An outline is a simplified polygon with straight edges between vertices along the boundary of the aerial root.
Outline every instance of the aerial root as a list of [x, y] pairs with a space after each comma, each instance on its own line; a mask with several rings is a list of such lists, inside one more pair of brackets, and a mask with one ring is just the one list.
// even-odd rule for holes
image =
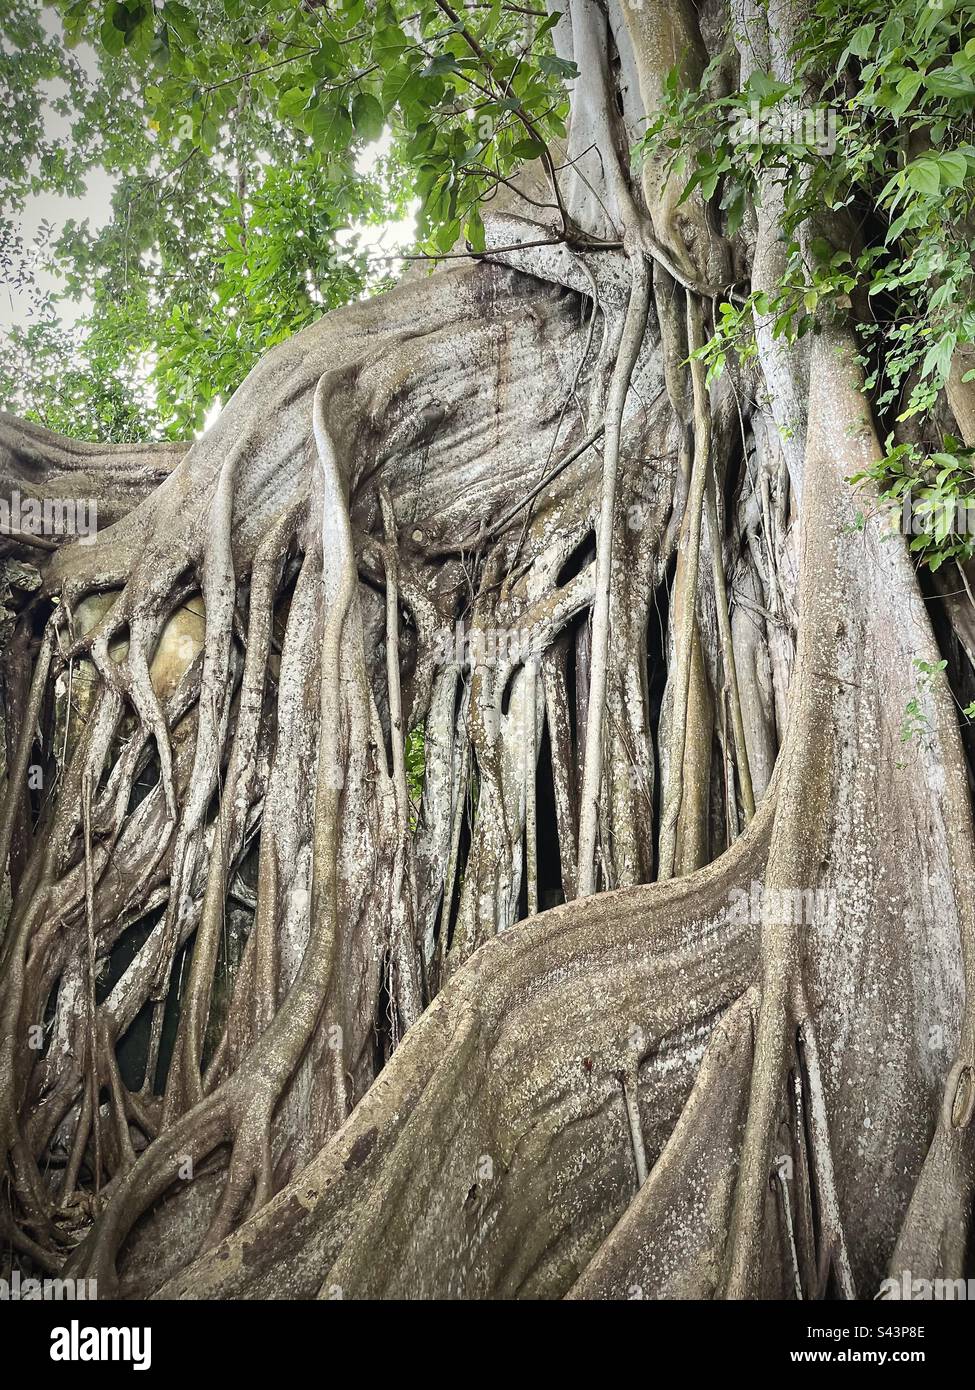
[[606, 696], [612, 567], [612, 545], [615, 523], [617, 484], [623, 412], [637, 360], [645, 336], [650, 306], [650, 271], [642, 252], [634, 250], [630, 257], [631, 288], [607, 397], [601, 495], [597, 539], [596, 572], [592, 620], [592, 659], [580, 809], [577, 885], [579, 896], [588, 896], [596, 888], [596, 846], [602, 776], [603, 736]]
[[[746, 1128], [740, 1158], [735, 1210], [725, 1257], [724, 1298], [757, 1297], [767, 1207], [761, 1196], [763, 1176], [777, 1203], [786, 1257], [786, 1271], [797, 1298], [818, 1299], [825, 1296], [831, 1274], [839, 1296], [852, 1300], [856, 1296], [834, 1171], [825, 1094], [814, 1024], [807, 1010], [786, 1005], [773, 1011], [779, 1023], [774, 1035], [759, 1033]], [[773, 1136], [783, 1103], [789, 1108], [789, 1066], [793, 1066], [792, 1153], [773, 1155]]]
[[257, 553], [251, 577], [246, 653], [238, 701], [237, 720], [221, 794], [199, 924], [170, 1072], [172, 1106], [177, 1092], [182, 1109], [201, 1100], [204, 1093], [202, 1073], [203, 1041], [209, 1016], [228, 882], [244, 843], [248, 815], [253, 797], [259, 727], [266, 689], [275, 597], [286, 555], [293, 540], [301, 509], [297, 504], [284, 513], [263, 541]]
[[648, 1166], [638, 1099], [639, 1080], [637, 1068], [634, 1064], [629, 1075], [624, 1072], [620, 1073], [619, 1080], [622, 1091], [633, 1152], [638, 1188], [642, 1188], [648, 1177]]
[[[44, 697], [53, 654], [55, 636], [53, 624], [48, 623], [36, 661], [22, 726], [20, 730], [14, 759], [7, 778], [3, 815], [0, 821], [0, 875], [6, 872], [18, 802], [14, 790], [25, 785], [28, 764], [35, 731]], [[0, 932], [0, 946], [4, 937]]]
[[265, 1104], [255, 1104], [246, 1113], [236, 1129], [230, 1162], [220, 1199], [200, 1249], [201, 1254], [213, 1249], [233, 1228], [249, 1194], [253, 1193], [252, 1210], [258, 1210], [272, 1195], [271, 1124], [269, 1109]]
[[[424, 1002], [486, 937], [518, 920], [522, 890], [531, 915], [546, 905], [535, 787], [547, 729], [565, 898], [596, 886], [625, 878], [612, 855], [617, 808], [603, 772], [609, 749], [630, 736], [625, 710], [643, 699], [629, 632], [620, 636], [608, 611], [626, 603], [608, 567], [623, 413], [649, 310], [648, 269], [639, 255], [606, 406], [602, 544], [588, 561], [597, 488], [587, 487], [582, 517], [555, 512], [565, 550], [540, 537], [552, 518], [525, 498], [525, 528], [470, 564], [471, 631], [518, 623], [532, 635], [529, 660], [502, 658], [490, 678], [482, 669], [444, 683], [443, 804], [436, 862], [414, 867], [403, 742], [411, 719], [426, 719], [436, 674], [434, 643], [466, 596], [462, 583], [442, 601], [423, 558], [399, 540], [391, 493], [377, 491], [384, 540], [351, 541], [350, 461], [336, 452], [350, 432], [330, 420], [333, 378], [326, 373], [316, 388], [313, 419], [318, 458], [310, 499], [292, 507], [244, 563], [230, 542], [240, 443], [223, 462], [210, 506], [206, 558], [136, 565], [108, 613], [55, 660], [91, 659], [100, 683], [87, 727], [60, 784], [51, 875], [40, 882], [22, 945], [42, 930], [44, 911], [56, 912], [68, 946], [56, 969], [85, 973], [91, 1037], [76, 1089], [58, 1094], [49, 1112], [69, 1113], [65, 1202], [90, 1171], [105, 1203], [89, 1240], [72, 1265], [116, 1286], [115, 1265], [140, 1217], [179, 1185], [181, 1165], [224, 1170], [199, 1250], [211, 1250], [291, 1176], [292, 1110], [301, 1106], [308, 1074], [327, 1127], [342, 1121], [371, 1078], [344, 1042], [327, 1056], [319, 1045], [332, 1021], [348, 1024], [344, 973], [359, 893], [384, 936], [368, 959], [382, 961], [395, 1006], [386, 1053], [418, 1019]], [[109, 873], [120, 875], [128, 908], [142, 885], [147, 912], [164, 908], [131, 967], [96, 1009], [91, 988], [94, 966], [118, 940], [118, 920], [109, 920]], [[177, 594], [202, 593], [206, 623], [205, 644], [173, 696], [163, 699], [153, 687], [153, 655]], [[253, 919], [231, 989], [227, 1020], [216, 1038], [216, 992], [226, 911], [238, 880]], [[141, 1092], [130, 1096], [120, 1075], [116, 1047], [145, 1001], [151, 1004], [149, 1055]], [[638, 1185], [646, 1183], [653, 1135], [642, 1132], [636, 1068], [622, 1075], [623, 1105]], [[351, 861], [349, 823], [363, 793], [383, 824], [378, 846], [361, 832], [368, 868]], [[154, 1096], [170, 989], [179, 994], [180, 1020], [163, 1098]], [[265, 742], [283, 748], [288, 721], [299, 777], [278, 780], [257, 754]], [[299, 545], [311, 598], [303, 618], [287, 561], [306, 506], [310, 521]], [[432, 882], [418, 951], [413, 875]], [[593, 601], [601, 613], [590, 664], [578, 632]], [[140, 800], [134, 782], [155, 757], [160, 780]], [[283, 694], [284, 647], [304, 642], [308, 659], [294, 662]], [[257, 889], [241, 867], [260, 826]], [[136, 868], [113, 863], [141, 836], [145, 855]], [[314, 808], [310, 829], [286, 797], [292, 789]], [[34, 1165], [18, 1186], [49, 1201]], [[288, 604], [281, 663], [275, 664], [275, 625]], [[481, 860], [479, 833], [490, 818], [496, 836]], [[334, 1114], [320, 1077], [334, 1066]], [[390, 767], [385, 758], [383, 696], [388, 698]], [[28, 1006], [36, 1011], [43, 971], [38, 968]], [[360, 885], [367, 870], [379, 890], [371, 900]], [[369, 667], [361, 649], [366, 620], [371, 643]], [[376, 601], [385, 585], [385, 631]], [[373, 590], [359, 606], [364, 571]], [[738, 756], [743, 802], [748, 768]], [[707, 512], [717, 564], [721, 548]], [[556, 579], [571, 559], [573, 578]]]
[[703, 344], [703, 310], [695, 294], [687, 291], [687, 335], [694, 410], [693, 450], [690, 479], [681, 536], [682, 583], [677, 597], [678, 609], [674, 620], [676, 669], [674, 703], [670, 721], [671, 741], [659, 836], [658, 879], [665, 880], [674, 876], [679, 822], [684, 794], [684, 766], [686, 746], [688, 706], [697, 624], [697, 596], [704, 503], [711, 461], [711, 416], [703, 365], [695, 353]]
[[[99, 687], [76, 749], [63, 777], [43, 856], [34, 854], [16, 903], [8, 940], [15, 968], [6, 973], [4, 1011], [9, 1024], [8, 1049], [18, 1035], [16, 1018], [39, 1015], [34, 993], [50, 991], [50, 979], [23, 969], [29, 943], [34, 943], [48, 913], [73, 922], [81, 904], [85, 933], [87, 1041], [74, 1059], [82, 1084], [60, 1191], [63, 1202], [76, 1190], [86, 1153], [92, 1150], [90, 1167], [96, 1187], [105, 1179], [106, 1193], [117, 1186], [106, 1165], [124, 1174], [137, 1160], [129, 1131], [130, 1119], [151, 1141], [158, 1128], [148, 1090], [140, 1103], [122, 1086], [115, 1050], [118, 1031], [112, 1011], [124, 988], [124, 977], [109, 999], [95, 1008], [92, 996], [95, 960], [104, 952], [105, 912], [112, 894], [100, 892], [101, 881], [117, 853], [123, 826], [147, 822], [144, 812], [163, 794], [170, 828], [177, 817], [178, 779], [187, 783], [188, 766], [177, 772], [168, 731], [199, 703], [205, 658], [197, 657], [164, 702], [154, 690], [148, 663], [172, 610], [198, 588], [185, 582], [186, 563], [175, 559], [154, 569], [139, 565], [102, 620], [66, 646], [61, 639], [71, 609], [68, 595], [49, 620], [34, 667], [25, 720], [10, 773], [22, 783], [49, 677], [87, 656], [99, 677]], [[265, 607], [264, 635], [253, 644], [252, 668], [261, 667], [256, 697], [241, 713], [239, 749], [254, 743], [263, 705], [271, 615], [286, 551], [293, 540], [302, 504], [295, 504], [260, 547], [252, 578], [258, 608]], [[33, 1157], [12, 1122], [3, 1126], [5, 1146], [13, 1155], [11, 1182], [27, 1214], [50, 1206]], [[186, 937], [186, 922], [168, 937], [156, 928], [128, 972], [134, 979], [146, 958], [152, 962], [157, 991], [165, 989], [174, 954]], [[161, 779], [134, 814], [130, 813], [132, 788], [155, 743]], [[28, 1078], [12, 1053], [3, 1072], [3, 1114], [7, 1114]], [[141, 870], [149, 882], [167, 851], [168, 829], [150, 835]], [[43, 1129], [47, 1136], [73, 1104], [71, 1086], [54, 1090]], [[162, 1002], [154, 1007], [145, 1087], [151, 1087], [161, 1038]], [[109, 758], [128, 701], [138, 721], [115, 758]], [[226, 738], [233, 681], [220, 679], [225, 698], [222, 721], [209, 750]], [[0, 825], [0, 843], [6, 863], [14, 820], [11, 797]], [[98, 1097], [103, 1084], [108, 1087], [112, 1127], [103, 1137]], [[90, 590], [78, 579], [72, 583], [70, 599], [79, 603]], [[229, 630], [235, 618], [232, 593], [222, 615]], [[168, 897], [143, 897], [144, 912]], [[184, 867], [192, 872], [193, 856], [183, 856]], [[74, 956], [67, 956], [60, 970], [69, 971]], [[43, 953], [34, 948], [32, 958], [41, 961]], [[243, 750], [237, 764], [249, 762]]]
[[396, 526], [391, 497], [384, 483], [379, 490], [385, 538], [386, 594], [386, 668], [397, 834], [391, 889], [391, 931], [390, 950], [393, 967], [393, 994], [403, 1033], [412, 1027], [422, 1010], [419, 963], [414, 940], [413, 923], [406, 910], [405, 886], [414, 879], [409, 821], [409, 803], [405, 763], [405, 735], [400, 677], [399, 578], [396, 542]]
[[[730, 707], [733, 742], [741, 797], [746, 823], [755, 815], [755, 800], [744, 728], [741, 700], [730, 617], [728, 595], [722, 552], [721, 534], [718, 523], [717, 494], [714, 469], [709, 467], [705, 497], [706, 512], [712, 561], [713, 584], [724, 678]], [[734, 811], [733, 786], [729, 785], [727, 795], [729, 815]]]
[[842, 1298], [853, 1299], [857, 1297], [843, 1226], [835, 1177], [827, 1111], [816, 1032], [812, 1018], [805, 1018], [798, 1027], [798, 1054], [806, 1105], [806, 1137], [814, 1185], [819, 1232], [819, 1263], [816, 1288], [810, 1296], [819, 1297], [824, 1295], [831, 1270]]

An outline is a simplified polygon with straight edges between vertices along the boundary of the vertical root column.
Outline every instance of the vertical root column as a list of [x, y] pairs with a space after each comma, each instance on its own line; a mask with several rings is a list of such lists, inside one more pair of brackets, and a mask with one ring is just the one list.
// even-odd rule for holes
[[650, 272], [642, 252], [634, 251], [630, 255], [631, 283], [629, 300], [607, 398], [601, 497], [597, 536], [596, 574], [592, 624], [592, 649], [581, 798], [577, 882], [578, 896], [589, 896], [596, 888], [596, 847], [599, 818], [599, 802], [603, 770], [603, 739], [608, 665], [613, 533], [615, 528], [616, 490], [623, 412], [634, 369], [645, 335], [650, 303]]

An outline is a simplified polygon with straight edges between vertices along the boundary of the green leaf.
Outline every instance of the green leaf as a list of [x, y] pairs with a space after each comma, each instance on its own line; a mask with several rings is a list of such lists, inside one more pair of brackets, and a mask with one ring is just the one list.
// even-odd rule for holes
[[384, 123], [384, 112], [381, 104], [376, 97], [368, 93], [361, 93], [355, 97], [352, 106], [352, 121], [356, 134], [367, 143], [374, 141], [382, 134]]
[[969, 75], [955, 68], [940, 68], [924, 76], [924, 85], [933, 94], [950, 98], [975, 96], [975, 83]]
[[525, 161], [532, 160], [540, 157], [544, 154], [546, 147], [544, 143], [532, 138], [527, 138], [517, 142], [512, 148], [511, 153], [515, 159]]
[[423, 76], [442, 76], [448, 73], [459, 73], [461, 69], [457, 59], [449, 53], [441, 53], [434, 56], [423, 70]]
[[880, 36], [880, 46], [882, 51], [889, 51], [898, 47], [903, 38], [905, 27], [903, 18], [897, 15], [893, 15], [886, 21]]
[[907, 179], [909, 184], [916, 192], [931, 196], [937, 195], [941, 182], [941, 173], [937, 163], [933, 158], [922, 157], [907, 167]]
[[278, 103], [277, 114], [279, 119], [286, 122], [295, 122], [307, 105], [311, 92], [303, 86], [291, 86], [283, 95]]
[[749, 76], [746, 86], [747, 91], [759, 97], [764, 104], [781, 99], [789, 90], [788, 85], [777, 81], [763, 71], [757, 69]]
[[951, 361], [956, 343], [956, 336], [952, 333], [946, 333], [926, 352], [921, 369], [922, 378], [932, 376], [942, 382], [946, 379], [950, 370]]
[[472, 251], [480, 253], [485, 250], [485, 230], [479, 209], [475, 207], [468, 220], [465, 230], [465, 238]]
[[330, 78], [335, 76], [342, 70], [344, 63], [342, 51], [338, 43], [327, 35], [322, 35], [319, 40], [320, 44], [319, 50], [314, 54], [310, 60], [311, 71], [319, 78]]
[[108, 53], [112, 56], [118, 56], [123, 52], [125, 45], [125, 35], [113, 22], [110, 15], [104, 21], [99, 32], [99, 36], [102, 44]]
[[538, 68], [547, 74], [567, 79], [571, 79], [579, 76], [579, 69], [574, 62], [550, 55], [542, 55], [536, 59]]
[[899, 119], [910, 106], [921, 86], [922, 80], [921, 74], [916, 72], [907, 72], [898, 82], [896, 86], [896, 94], [889, 104], [889, 109], [895, 119]]
[[729, 203], [727, 213], [727, 219], [726, 234], [729, 239], [736, 235], [742, 224], [746, 203], [745, 189], [739, 189]]
[[968, 172], [968, 161], [965, 155], [957, 152], [953, 152], [945, 154], [938, 154], [936, 162], [941, 174], [942, 183], [950, 187], [962, 187], [966, 180]]
[[346, 148], [353, 138], [353, 124], [348, 112], [343, 104], [336, 99], [328, 102], [323, 102], [313, 111], [309, 132], [317, 147], [327, 150], [337, 150]]
[[869, 23], [860, 26], [855, 32], [848, 46], [848, 51], [855, 56], [862, 58], [868, 57], [872, 48], [876, 31], [876, 24]]
[[168, 67], [170, 60], [170, 50], [168, 28], [164, 23], [153, 37], [149, 52], [150, 59], [156, 69], [162, 71]]

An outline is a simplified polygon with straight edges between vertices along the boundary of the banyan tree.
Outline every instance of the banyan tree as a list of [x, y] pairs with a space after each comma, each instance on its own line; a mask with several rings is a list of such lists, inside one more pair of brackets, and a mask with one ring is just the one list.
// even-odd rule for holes
[[[145, 1297], [873, 1298], [887, 1277], [958, 1278], [968, 1271], [975, 1095], [975, 861], [965, 709], [975, 694], [975, 617], [964, 548], [936, 567], [889, 516], [887, 458], [946, 456], [964, 471], [975, 436], [975, 398], [964, 335], [953, 338], [923, 413], [882, 387], [897, 303], [918, 277], [868, 297], [864, 246], [921, 247], [929, 231], [862, 193], [927, 162], [941, 171], [942, 241], [967, 239], [968, 170], [940, 133], [861, 102], [856, 116], [876, 169], [821, 194], [813, 160], [772, 152], [717, 167], [701, 156], [703, 122], [730, 97], [801, 92], [844, 113], [869, 88], [881, 24], [900, 14], [900, 53], [929, 6], [814, 5], [836, 28], [874, 25], [831, 66], [796, 45], [809, 16], [786, 0], [560, 0], [546, 39], [568, 77], [566, 137], [545, 136], [515, 96], [507, 109], [536, 153], [481, 198], [482, 240], [407, 268], [394, 286], [331, 311], [266, 354], [203, 434], [188, 444], [80, 444], [10, 414], [0, 424], [3, 495], [97, 501], [97, 534], [39, 543], [10, 529], [4, 550], [37, 578], [18, 592], [4, 653], [7, 776], [0, 847], [10, 883], [0, 969], [0, 1236], [21, 1269], [97, 1278], [100, 1294]], [[503, 88], [468, 7], [435, 6], [489, 93]], [[936, 71], [966, 71], [964, 20], [944, 5]], [[783, 327], [782, 294], [803, 265], [799, 329]], [[749, 347], [726, 346], [730, 321], [749, 325]], [[933, 373], [908, 362], [905, 391]]]

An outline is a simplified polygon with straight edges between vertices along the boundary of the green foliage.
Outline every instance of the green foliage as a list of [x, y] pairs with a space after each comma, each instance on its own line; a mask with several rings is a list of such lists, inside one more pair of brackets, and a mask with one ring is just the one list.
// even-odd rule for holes
[[923, 701], [939, 675], [946, 669], [947, 662], [943, 659], [933, 664], [919, 658], [914, 658], [912, 663], [917, 673], [916, 686], [917, 694], [906, 703], [900, 733], [900, 741], [906, 744], [923, 737], [929, 726], [930, 720], [923, 707]]
[[885, 456], [849, 480], [857, 485], [870, 480], [876, 487], [880, 504], [906, 510], [910, 516], [911, 549], [923, 564], [935, 572], [948, 560], [967, 561], [975, 552], [975, 451], [966, 448], [953, 436], [945, 436], [943, 450], [928, 454], [914, 444], [893, 445], [889, 440]]
[[405, 750], [405, 760], [408, 792], [411, 804], [411, 818], [414, 829], [421, 800], [425, 765], [425, 726], [421, 723], [407, 735]]
[[[711, 65], [698, 91], [682, 90], [676, 70], [670, 76], [667, 102], [637, 151], [666, 157], [675, 173], [686, 175], [684, 198], [695, 188], [719, 201], [728, 233], [733, 236], [770, 175], [782, 194], [786, 271], [772, 292], [750, 294], [744, 304], [720, 304], [716, 333], [700, 352], [712, 377], [723, 370], [731, 353], [746, 357], [753, 351], [755, 317], [770, 325], [773, 336], [791, 342], [819, 329], [825, 314], [855, 310], [869, 390], [878, 418], [891, 424], [918, 415], [924, 427], [946, 381], [956, 349], [975, 340], [975, 283], [971, 231], [975, 185], [975, 38], [971, 37], [972, 4], [963, 0], [920, 6], [908, 0], [814, 0], [801, 23], [795, 44], [796, 80], [787, 85], [758, 70], [738, 91], [715, 96], [717, 64]], [[813, 234], [825, 208], [848, 225], [848, 244], [840, 248]], [[879, 483], [897, 471], [904, 457], [880, 465]], [[943, 553], [935, 547], [917, 546], [926, 561]], [[919, 482], [931, 470], [917, 460]]]
[[[384, 287], [393, 265], [371, 261], [360, 244], [364, 230], [415, 215], [422, 250], [447, 253], [462, 234], [473, 251], [484, 248], [480, 205], [520, 161], [545, 152], [547, 140], [565, 133], [565, 80], [574, 70], [551, 53], [551, 18], [526, 6], [497, 3], [455, 12], [448, 4], [302, 0], [205, 0], [190, 7], [171, 0], [56, 0], [64, 35], [50, 33], [31, 0], [11, 0], [2, 19], [0, 55], [7, 80], [6, 109], [19, 134], [0, 154], [0, 274], [30, 292], [37, 268], [58, 270], [68, 297], [92, 299], [92, 312], [70, 334], [60, 327], [59, 300], [34, 289], [36, 325], [14, 330], [0, 347], [0, 392], [7, 404], [73, 433], [114, 438], [185, 434], [199, 428], [214, 398], [227, 398], [261, 354], [332, 306]], [[112, 179], [112, 217], [102, 229], [68, 223], [48, 247], [27, 249], [16, 242], [16, 212], [36, 193], [79, 193], [96, 170]], [[57, 81], [53, 107], [73, 125], [67, 149], [45, 141], [43, 82]], [[382, 136], [387, 151], [364, 160], [364, 150]]]

